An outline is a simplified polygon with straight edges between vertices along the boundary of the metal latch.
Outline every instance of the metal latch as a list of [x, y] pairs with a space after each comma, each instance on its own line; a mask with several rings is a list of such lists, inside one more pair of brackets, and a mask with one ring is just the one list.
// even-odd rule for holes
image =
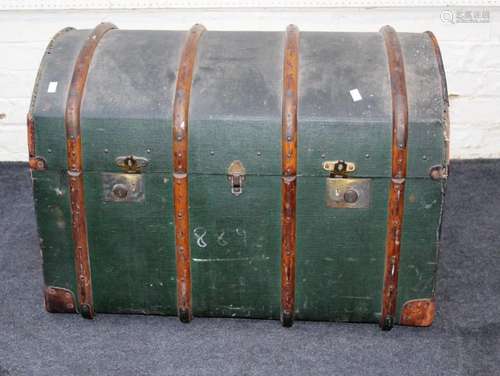
[[127, 173], [141, 173], [142, 169], [146, 167], [149, 162], [147, 158], [130, 155], [128, 156], [120, 156], [115, 159], [115, 163]]
[[350, 173], [355, 171], [356, 167], [353, 162], [349, 162], [342, 160], [336, 160], [334, 161], [327, 161], [323, 162], [323, 169], [330, 172], [331, 177], [346, 177]]
[[237, 160], [232, 161], [228, 168], [227, 172], [229, 181], [231, 186], [231, 193], [236, 196], [242, 195], [243, 191], [243, 183], [245, 179], [245, 175], [246, 171], [241, 161]]

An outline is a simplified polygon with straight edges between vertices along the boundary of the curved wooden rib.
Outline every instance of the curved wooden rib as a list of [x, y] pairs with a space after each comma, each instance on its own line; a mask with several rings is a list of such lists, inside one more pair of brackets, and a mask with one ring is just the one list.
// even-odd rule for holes
[[175, 227], [175, 238], [177, 281], [177, 302], [178, 316], [182, 322], [189, 322], [192, 318], [191, 285], [190, 253], [189, 219], [188, 161], [188, 124], [190, 96], [194, 66], [196, 59], [198, 42], [205, 29], [202, 25], [196, 24], [190, 30], [182, 52], [177, 78], [173, 112], [173, 184]]
[[443, 113], [444, 129], [443, 128], [444, 135], [445, 157], [445, 169], [444, 173], [446, 177], [448, 173], [448, 167], [450, 155], [449, 147], [450, 141], [450, 132], [449, 109], [449, 102], [447, 84], [445, 73], [444, 66], [440, 49], [439, 45], [435, 36], [431, 31], [426, 31], [425, 34], [427, 34], [431, 40], [432, 46], [436, 57], [437, 65], [440, 77], [442, 93], [444, 105]]
[[380, 31], [384, 39], [385, 45], [387, 51], [392, 100], [392, 176], [389, 194], [386, 246], [384, 281], [382, 300], [382, 312], [380, 320], [380, 327], [385, 330], [390, 330], [394, 323], [396, 306], [400, 253], [400, 247], [404, 209], [404, 202], [405, 182], [407, 166], [408, 113], [408, 104], [403, 56], [399, 40], [395, 31], [391, 26], [385, 26]]
[[[441, 182], [442, 197], [439, 224], [437, 236], [437, 250], [440, 246], [441, 238], [442, 222], [445, 198], [446, 182], [449, 172], [450, 148], [450, 130], [449, 107], [449, 102], [447, 84], [443, 61], [439, 45], [435, 36], [431, 31], [424, 32], [429, 36], [433, 48], [440, 77], [441, 89], [443, 100], [443, 120], [444, 158], [442, 168], [437, 177], [442, 179]], [[400, 321], [400, 325], [429, 326], [432, 324], [435, 314], [436, 309], [433, 293], [433, 297], [429, 301], [429, 305], [415, 303], [412, 301], [406, 303], [403, 307]], [[420, 315], [415, 315], [415, 310], [413, 308], [416, 304]], [[416, 302], [423, 302], [426, 300], [418, 300]], [[435, 178], [431, 172], [431, 178]]]
[[82, 166], [80, 119], [80, 110], [90, 64], [97, 45], [107, 31], [117, 28], [111, 23], [100, 23], [91, 33], [85, 42], [77, 58], [69, 90], [65, 113], [65, 123], [67, 142], [67, 152], [72, 224], [72, 233], [75, 250], [75, 265], [77, 280], [77, 290], [79, 310], [84, 318], [93, 318], [94, 312], [89, 254], [87, 234], [86, 213], [84, 203], [84, 186]]
[[288, 327], [292, 326], [293, 322], [295, 298], [296, 230], [296, 185], [297, 163], [297, 125], [298, 91], [299, 47], [299, 29], [293, 25], [289, 25], [286, 32], [283, 77], [282, 127], [282, 182], [281, 186], [282, 200], [281, 224], [281, 321], [283, 326]]

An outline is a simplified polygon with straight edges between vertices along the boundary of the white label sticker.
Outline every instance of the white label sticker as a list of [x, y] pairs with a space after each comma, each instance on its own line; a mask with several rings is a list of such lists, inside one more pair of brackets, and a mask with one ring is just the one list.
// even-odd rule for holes
[[58, 82], [54, 81], [51, 81], [48, 86], [47, 93], [56, 93]]
[[353, 101], [356, 102], [362, 100], [362, 97], [358, 89], [353, 89], [349, 91]]

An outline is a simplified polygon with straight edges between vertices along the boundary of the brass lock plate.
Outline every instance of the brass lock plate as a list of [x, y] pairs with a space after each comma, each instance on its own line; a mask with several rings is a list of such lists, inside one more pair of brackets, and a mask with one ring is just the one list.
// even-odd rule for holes
[[139, 174], [102, 173], [103, 195], [104, 201], [111, 202], [143, 202], [145, 198], [143, 175]]
[[330, 208], [350, 208], [354, 209], [359, 208], [369, 208], [371, 199], [371, 179], [364, 179], [358, 178], [354, 179], [346, 178], [326, 178], [326, 206]]

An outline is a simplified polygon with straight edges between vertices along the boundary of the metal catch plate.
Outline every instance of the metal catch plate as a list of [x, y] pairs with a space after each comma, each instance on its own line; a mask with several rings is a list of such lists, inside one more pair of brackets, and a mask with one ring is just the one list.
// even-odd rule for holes
[[143, 175], [137, 174], [104, 173], [103, 173], [102, 176], [104, 201], [111, 202], [143, 202], [145, 198]]
[[134, 156], [133, 154], [128, 156], [120, 156], [115, 159], [115, 163], [126, 172], [131, 173], [139, 173], [149, 164], [149, 160], [143, 157]]
[[227, 172], [231, 187], [231, 193], [237, 197], [243, 193], [243, 183], [245, 179], [246, 170], [244, 166], [241, 161], [235, 160], [229, 165]]
[[371, 179], [360, 179], [338, 178], [326, 178], [326, 206], [330, 208], [369, 208], [370, 204], [371, 188]]

